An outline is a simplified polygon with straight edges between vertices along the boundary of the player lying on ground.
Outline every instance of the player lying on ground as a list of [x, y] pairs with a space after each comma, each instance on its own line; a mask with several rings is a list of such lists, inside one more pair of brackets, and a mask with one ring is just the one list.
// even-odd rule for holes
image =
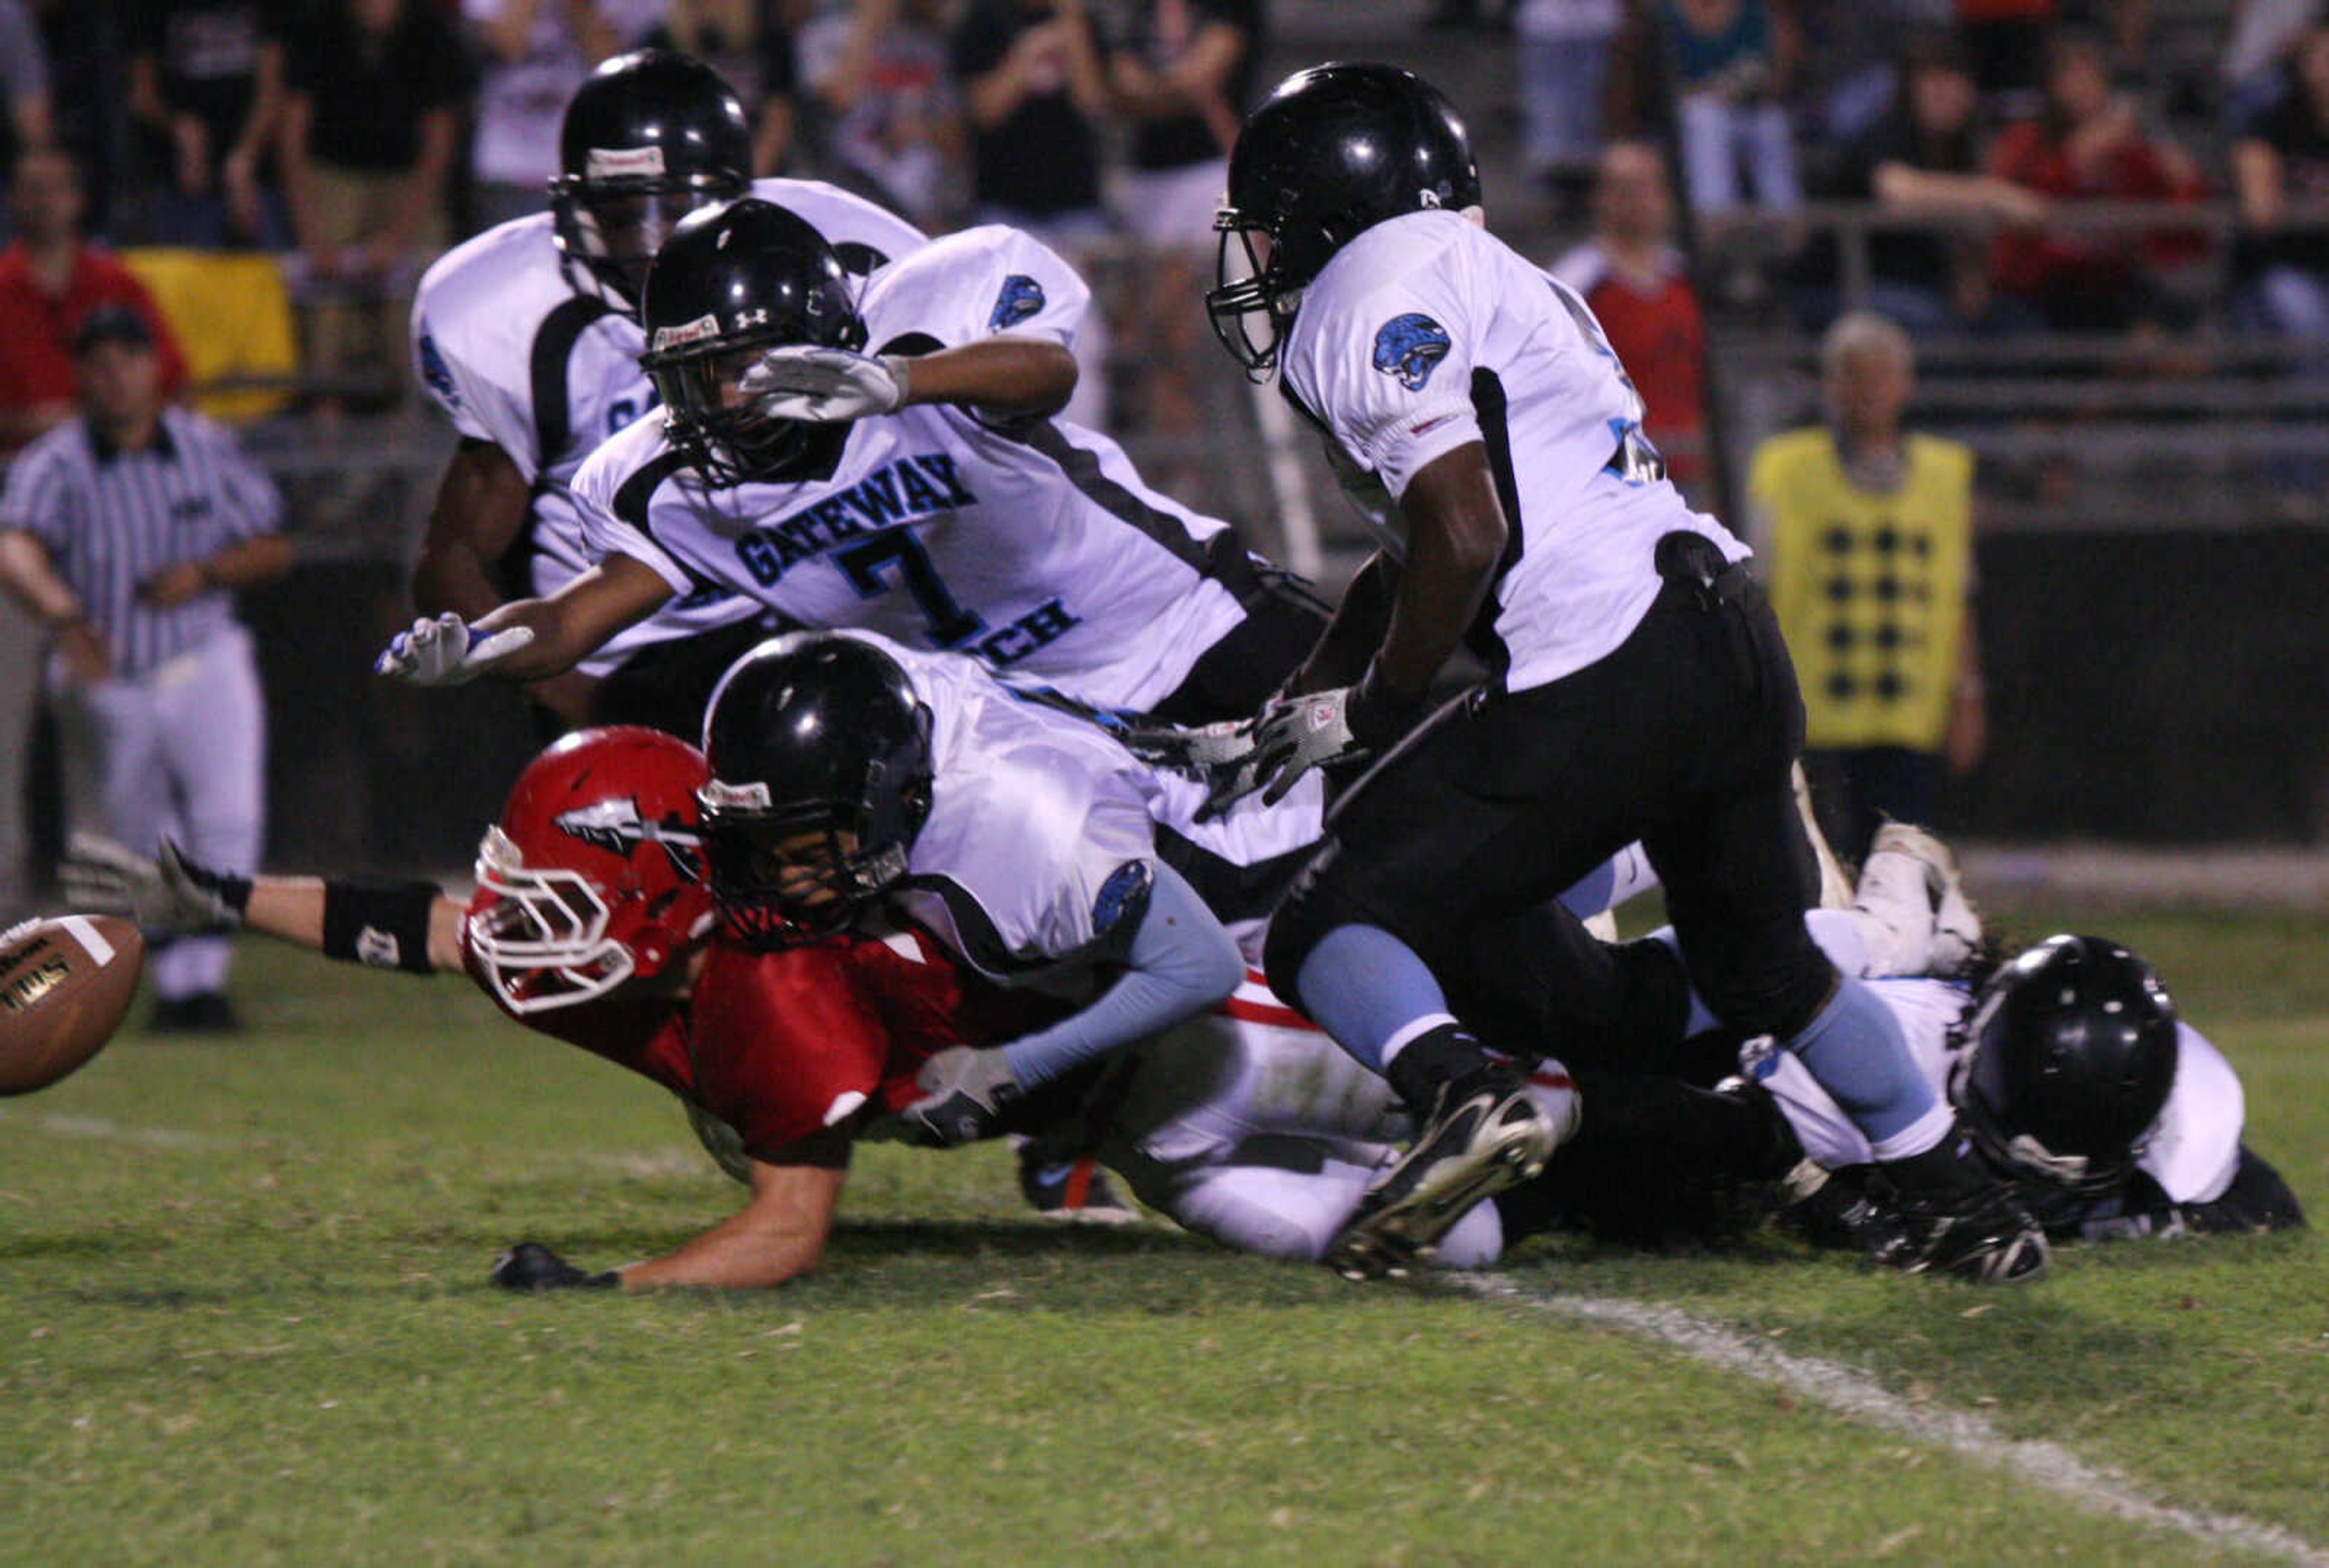
[[[2297, 1203], [2270, 1165], [2243, 1145], [2244, 1100], [2237, 1074], [2211, 1042], [2183, 1020], [2147, 965], [2105, 938], [2056, 936], [2004, 964], [1989, 954], [1947, 848], [1920, 830], [1895, 823], [1879, 831], [1852, 912], [1814, 912], [1806, 926], [1841, 971], [1861, 976], [1899, 1021], [1922, 1076], [1956, 1107], [1976, 1150], [2058, 1240], [2276, 1228], [2303, 1223]], [[1674, 1074], [1672, 1091], [1627, 1100], [1617, 1112], [1634, 1119], [1602, 1171], [1642, 1201], [1591, 1208], [1584, 1184], [1564, 1180], [1558, 1154], [1538, 1194], [1553, 1206], [1520, 1223], [1578, 1217], [1622, 1230], [1683, 1230], [1716, 1220], [1723, 1189], [1778, 1180], [1808, 1234], [1883, 1256], [1907, 1242], [1895, 1222], [1895, 1201], [1861, 1132], [1795, 1059], [1759, 1040], [1741, 1047], [1685, 986], [1672, 929], [1612, 952], [1630, 1009], [1664, 1021], [1599, 1044], [1572, 1038], [1569, 1050], [1589, 1085], [1607, 1057]], [[1738, 1072], [1721, 1094], [1693, 1089]]]
[[646, 366], [662, 401], [583, 462], [570, 486], [591, 567], [549, 596], [508, 604], [470, 626], [451, 613], [415, 624], [379, 660], [382, 672], [420, 684], [556, 675], [646, 617], [699, 594], [744, 595], [797, 625], [866, 627], [909, 646], [957, 650], [1050, 684], [1082, 701], [1193, 723], [1231, 717], [1259, 704], [1311, 650], [1325, 623], [1325, 609], [1245, 550], [1230, 526], [1149, 489], [1112, 440], [1050, 418], [1066, 406], [1078, 377], [1071, 348], [1090, 295], [1062, 259], [1021, 231], [991, 225], [953, 234], [883, 269], [861, 294], [825, 236], [793, 211], [750, 198], [687, 217], [659, 251], [645, 288]]
[[[920, 932], [846, 933], [791, 952], [750, 955], [710, 942], [695, 797], [706, 773], [691, 748], [637, 731], [570, 736], [528, 768], [480, 858], [480, 891], [467, 910], [425, 883], [391, 888], [267, 876], [244, 885], [165, 857], [161, 865], [118, 854], [74, 864], [78, 893], [116, 906], [133, 894], [139, 917], [160, 929], [242, 923], [337, 957], [420, 972], [460, 966], [519, 1021], [644, 1073], [696, 1107], [698, 1129], [754, 1195], [742, 1212], [674, 1254], [620, 1270], [623, 1284], [774, 1285], [816, 1264], [853, 1139], [903, 1129], [896, 1113], [923, 1095], [919, 1073], [951, 1045], [1000, 1041], [1061, 1007], [983, 985]], [[1297, 1261], [1320, 1259], [1410, 1129], [1381, 1080], [1358, 1068], [1251, 977], [1216, 1009], [1121, 1054], [1106, 1080], [1053, 1098], [1143, 1198], [1190, 1229], [1241, 1250]], [[1551, 1223], [1637, 1211], [1624, 1196], [1645, 1179], [1698, 1198], [1703, 1176], [1766, 1180], [1797, 1168], [1806, 1145], [1826, 1154], [1848, 1123], [1786, 1077], [1768, 1094], [1709, 1094], [1674, 1080], [1614, 1074], [1595, 1088], [1596, 1116], [1538, 1181], [1478, 1208], [1448, 1232], [1438, 1259], [1451, 1267], [1492, 1263], [1511, 1240]], [[1814, 916], [1831, 951], [1855, 973], [1957, 962], [1972, 932], [1962, 913], [1937, 936], [1920, 863], [1872, 855], [1861, 910]], [[2177, 1077], [2143, 1166], [2173, 1201], [2251, 1223], [2221, 1204], [2256, 1179], [2249, 1166], [2224, 1196], [2192, 1157], [2162, 1164], [2166, 1150], [2238, 1147], [2238, 1084], [2206, 1044], [2187, 1033]], [[495, 1271], [502, 1284], [526, 1289], [616, 1282], [523, 1244]], [[2011, 1088], [1991, 1117], [2010, 1148], [2025, 1129]], [[1911, 990], [1881, 988], [1912, 1023], [1938, 1015]], [[1881, 1210], [1854, 1215], [1862, 1245], [1885, 1237]]]

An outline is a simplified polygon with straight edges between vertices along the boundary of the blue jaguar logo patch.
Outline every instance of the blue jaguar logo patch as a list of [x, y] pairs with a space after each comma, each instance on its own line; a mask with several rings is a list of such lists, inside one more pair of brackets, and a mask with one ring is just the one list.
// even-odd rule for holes
[[1041, 285], [1030, 276], [1014, 274], [1005, 279], [988, 323], [988, 331], [1004, 331], [1036, 315], [1044, 307], [1046, 298]]
[[1379, 330], [1374, 342], [1372, 363], [1378, 372], [1395, 376], [1406, 390], [1417, 392], [1425, 387], [1438, 364], [1452, 350], [1452, 341], [1447, 331], [1429, 316], [1410, 312], [1392, 318]]
[[1093, 925], [1095, 937], [1106, 937], [1128, 920], [1136, 928], [1145, 912], [1151, 887], [1151, 873], [1146, 862], [1129, 861], [1117, 868], [1104, 882], [1094, 902]]
[[449, 367], [429, 335], [424, 332], [419, 339], [418, 354], [420, 370], [425, 384], [448, 406], [457, 406], [460, 401], [458, 389]]

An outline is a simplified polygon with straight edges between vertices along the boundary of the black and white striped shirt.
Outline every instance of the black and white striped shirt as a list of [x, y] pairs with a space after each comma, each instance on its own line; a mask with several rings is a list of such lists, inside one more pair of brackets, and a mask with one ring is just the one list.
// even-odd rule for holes
[[15, 458], [0, 496], [0, 528], [22, 530], [42, 542], [56, 571], [112, 647], [116, 676], [137, 676], [190, 650], [232, 623], [232, 605], [227, 590], [210, 589], [174, 607], [161, 609], [138, 601], [137, 584], [171, 564], [208, 558], [231, 544], [278, 529], [281, 507], [275, 486], [222, 426], [196, 413], [172, 406], [162, 412], [155, 441], [142, 452], [122, 453], [108, 447], [85, 420], [73, 420], [48, 432]]

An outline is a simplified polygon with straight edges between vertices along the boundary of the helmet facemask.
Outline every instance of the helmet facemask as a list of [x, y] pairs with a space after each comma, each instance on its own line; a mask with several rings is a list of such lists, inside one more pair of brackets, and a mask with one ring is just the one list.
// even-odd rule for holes
[[[599, 176], [563, 175], [550, 182], [554, 233], [563, 266], [580, 265], [602, 298], [626, 316], [637, 316], [647, 271], [658, 249], [679, 222], [692, 213], [742, 195], [750, 184], [743, 175], [725, 173], [670, 175], [651, 173]], [[592, 149], [591, 162], [655, 155], [652, 161], [660, 168], [660, 148], [617, 150]]]
[[610, 992], [640, 971], [639, 957], [628, 945], [608, 935], [613, 912], [589, 877], [570, 868], [527, 868], [516, 844], [498, 827], [488, 829], [480, 845], [475, 872], [480, 893], [465, 917], [468, 952], [509, 1011], [521, 1015], [589, 1001]]
[[[728, 935], [748, 946], [772, 950], [819, 940], [847, 929], [859, 913], [907, 874], [911, 828], [901, 836], [891, 824], [874, 819], [895, 814], [881, 806], [822, 800], [772, 807], [765, 785], [728, 785], [714, 779], [702, 792], [713, 893]], [[919, 820], [919, 811], [909, 805], [907, 814]]]
[[[745, 392], [740, 383], [768, 349], [794, 340], [780, 333], [762, 333], [742, 335], [709, 335], [701, 341], [649, 352], [640, 359], [666, 410], [666, 429], [674, 443], [687, 452], [692, 465], [710, 483], [724, 486], [780, 476], [828, 440], [845, 439], [847, 426], [817, 424], [772, 417], [765, 411], [761, 399]], [[844, 347], [863, 346], [863, 325], [844, 335]]]
[[1301, 300], [1301, 288], [1272, 269], [1280, 253], [1268, 224], [1249, 218], [1236, 207], [1225, 206], [1218, 210], [1214, 226], [1218, 235], [1216, 286], [1204, 296], [1208, 316], [1218, 340], [1255, 382], [1266, 381], [1277, 365], [1278, 351]]

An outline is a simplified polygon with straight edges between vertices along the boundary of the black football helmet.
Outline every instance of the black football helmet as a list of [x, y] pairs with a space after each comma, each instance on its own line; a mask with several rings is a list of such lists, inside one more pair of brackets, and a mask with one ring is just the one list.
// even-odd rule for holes
[[2013, 1174], [2077, 1191], [2101, 1191], [2124, 1179], [2139, 1156], [2174, 1082], [2179, 1055], [2178, 1014], [2151, 967], [2126, 949], [2105, 939], [2058, 934], [2021, 955], [1994, 976], [1975, 1003], [1951, 1073], [1950, 1094], [1983, 1153]]
[[1280, 341], [1305, 289], [1335, 252], [1363, 231], [1391, 218], [1436, 207], [1459, 211], [1482, 204], [1480, 182], [1467, 132], [1446, 97], [1413, 73], [1389, 65], [1338, 62], [1305, 70], [1285, 80], [1247, 119], [1231, 156], [1227, 203], [1218, 211], [1217, 286], [1205, 297], [1208, 314], [1223, 345], [1252, 375], [1264, 375], [1275, 365]]
[[740, 100], [714, 71], [685, 55], [652, 48], [614, 57], [599, 67], [579, 90], [566, 109], [561, 134], [561, 173], [549, 185], [555, 241], [571, 281], [578, 267], [602, 296], [626, 314], [636, 314], [647, 266], [665, 237], [688, 212], [740, 196], [750, 187], [753, 146]]
[[832, 934], [906, 874], [910, 848], [929, 812], [932, 796], [931, 715], [899, 663], [868, 641], [826, 633], [799, 631], [766, 641], [731, 667], [712, 695], [703, 737], [712, 776], [702, 792], [712, 891], [729, 934], [755, 947], [783, 947]]
[[749, 197], [684, 218], [657, 254], [647, 279], [642, 317], [648, 348], [640, 360], [667, 410], [667, 435], [707, 479], [719, 485], [777, 477], [821, 435], [845, 434], [847, 426], [816, 426], [768, 417], [738, 386], [765, 348], [782, 344], [812, 344], [855, 350], [865, 344], [865, 326], [857, 310], [855, 288], [843, 262], [817, 230], [786, 208]]

